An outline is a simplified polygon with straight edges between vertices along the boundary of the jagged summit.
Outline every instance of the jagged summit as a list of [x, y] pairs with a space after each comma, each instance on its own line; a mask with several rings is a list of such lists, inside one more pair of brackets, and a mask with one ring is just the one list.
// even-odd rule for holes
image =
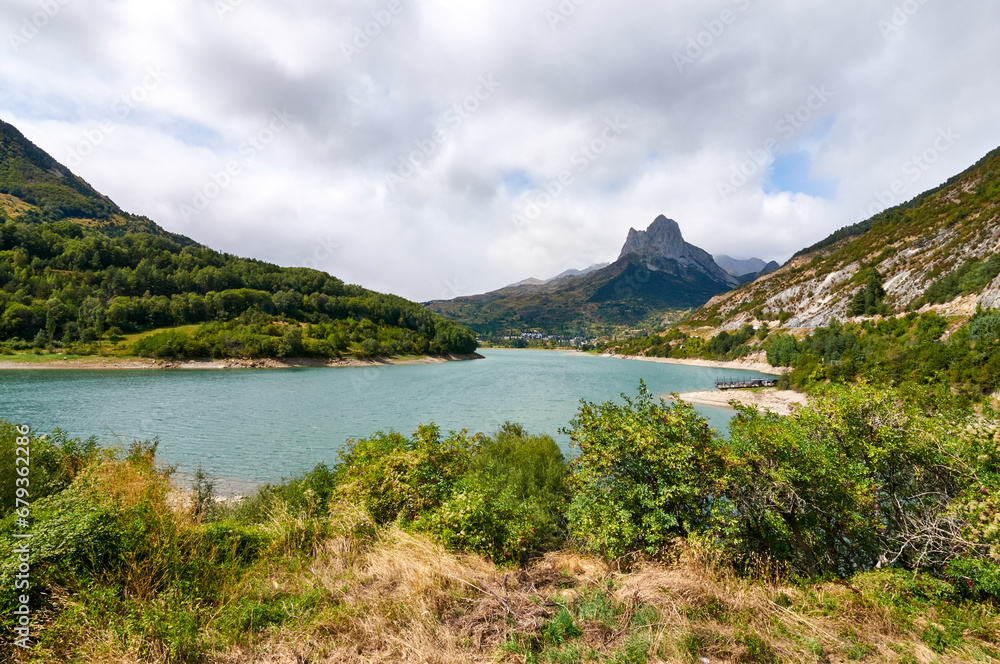
[[675, 261], [681, 266], [694, 269], [704, 273], [721, 282], [738, 286], [738, 280], [717, 265], [710, 254], [702, 249], [686, 242], [676, 221], [660, 214], [644, 232], [631, 228], [618, 260], [630, 255], [635, 255], [644, 260], [649, 270], [658, 271], [663, 260]]

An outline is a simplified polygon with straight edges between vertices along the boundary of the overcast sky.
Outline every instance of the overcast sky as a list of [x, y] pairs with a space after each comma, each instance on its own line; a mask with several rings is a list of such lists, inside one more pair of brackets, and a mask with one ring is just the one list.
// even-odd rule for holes
[[687, 240], [715, 254], [783, 260], [836, 229], [939, 184], [1000, 145], [1000, 4], [927, 0], [681, 0], [494, 0], [3, 0], [4, 53], [0, 61], [0, 116], [119, 205], [217, 249], [289, 265], [316, 266], [348, 281], [421, 301], [482, 292], [530, 277], [548, 278], [563, 270], [616, 259], [630, 226], [642, 230], [660, 213], [677, 220]]

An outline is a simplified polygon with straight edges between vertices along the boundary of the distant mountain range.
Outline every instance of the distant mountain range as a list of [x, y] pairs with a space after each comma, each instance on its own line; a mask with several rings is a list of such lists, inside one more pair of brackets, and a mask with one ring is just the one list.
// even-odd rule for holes
[[581, 270], [573, 269], [568, 269], [552, 278], [543, 280], [534, 278], [530, 278], [503, 288], [514, 288], [522, 286], [540, 286], [550, 282], [569, 277], [582, 276], [609, 266], [611, 263], [603, 263], [590, 266]]
[[[728, 273], [741, 279], [741, 282], [751, 281], [763, 275], [774, 271], [782, 266], [774, 260], [766, 264], [762, 259], [754, 258], [743, 260], [735, 259], [726, 255], [716, 255], [712, 257], [716, 263]], [[746, 279], [749, 275], [753, 279]]]
[[489, 293], [427, 303], [429, 310], [471, 327], [481, 335], [507, 335], [538, 329], [554, 334], [583, 335], [609, 331], [620, 326], [657, 325], [666, 320], [676, 320], [684, 313], [708, 301], [712, 296], [728, 291], [753, 278], [769, 265], [756, 258], [751, 266], [762, 268], [750, 274], [735, 275], [721, 268], [707, 252], [686, 242], [676, 221], [660, 215], [645, 231], [631, 230], [615, 263], [595, 265], [583, 270], [569, 270], [549, 280], [528, 279]]

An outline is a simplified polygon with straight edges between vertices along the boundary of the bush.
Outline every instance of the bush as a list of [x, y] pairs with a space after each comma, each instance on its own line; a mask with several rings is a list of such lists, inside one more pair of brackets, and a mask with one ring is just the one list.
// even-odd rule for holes
[[613, 558], [636, 552], [656, 555], [675, 537], [686, 535], [708, 521], [713, 502], [712, 489], [721, 466], [720, 442], [706, 422], [691, 406], [681, 403], [671, 407], [662, 400], [655, 402], [642, 382], [636, 400], [624, 397], [624, 406], [609, 401], [598, 406], [584, 401], [568, 432], [581, 455], [571, 463], [570, 485], [573, 495], [568, 511], [569, 529], [585, 549]]
[[450, 548], [477, 552], [498, 562], [521, 560], [530, 552], [558, 539], [566, 500], [565, 478], [566, 464], [555, 442], [548, 436], [530, 436], [520, 426], [507, 423], [493, 436], [478, 435], [470, 438], [463, 431], [443, 440], [436, 426], [421, 426], [409, 439], [397, 433], [378, 433], [370, 438], [351, 442], [336, 470], [334, 497], [362, 505], [377, 524], [395, 522], [432, 534]]
[[469, 463], [469, 473], [457, 483], [453, 496], [419, 523], [418, 527], [437, 536], [450, 548], [474, 551], [499, 562], [523, 561], [529, 552], [550, 546], [560, 538], [567, 495], [565, 483], [567, 467], [563, 456], [554, 440], [548, 436], [530, 436], [520, 425], [505, 423], [494, 436], [477, 436]]
[[968, 469], [958, 462], [968, 421], [955, 411], [943, 416], [929, 416], [897, 392], [861, 385], [850, 388], [836, 388], [786, 419], [743, 406], [730, 426], [731, 468], [725, 481], [725, 496], [740, 524], [742, 555], [761, 552], [790, 562], [795, 570], [813, 575], [823, 573], [846, 575], [872, 568], [878, 564], [937, 569], [950, 557], [951, 538], [938, 539], [938, 534], [950, 532], [948, 510], [970, 477]]
[[337, 488], [337, 472], [329, 468], [326, 464], [320, 463], [311, 470], [297, 477], [287, 480], [277, 485], [266, 485], [260, 489], [254, 499], [246, 504], [236, 508], [236, 513], [246, 516], [252, 520], [261, 520], [266, 517], [266, 508], [276, 500], [284, 503], [291, 514], [311, 517], [324, 515], [328, 512], [330, 502]]
[[[84, 441], [69, 438], [63, 431], [56, 430], [51, 436], [39, 437], [29, 433], [27, 447], [30, 452], [30, 484], [27, 488], [31, 503], [67, 488], [77, 474], [97, 457], [97, 439], [92, 437]], [[17, 426], [0, 418], [0, 509], [3, 515], [11, 514], [15, 507], [15, 493], [18, 486], [17, 480], [20, 476], [17, 470], [16, 459], [24, 456], [17, 453], [18, 447], [24, 447], [16, 442], [22, 437]]]
[[530, 505], [516, 496], [510, 488], [501, 489], [490, 483], [483, 476], [477, 475], [462, 479], [456, 486], [454, 494], [437, 509], [426, 514], [415, 524], [417, 528], [434, 535], [449, 549], [476, 552], [497, 562], [522, 562], [528, 552], [539, 547], [538, 533]]
[[369, 438], [349, 442], [341, 457], [337, 472], [337, 492], [340, 497], [357, 502], [365, 507], [377, 523], [383, 524], [398, 520], [408, 524], [423, 514], [439, 507], [452, 495], [455, 483], [467, 472], [473, 443], [465, 433], [454, 434], [442, 440], [439, 428], [433, 425], [423, 425], [409, 438], [394, 432], [387, 433], [379, 432]]
[[550, 436], [528, 434], [520, 425], [507, 422], [494, 435], [479, 437], [470, 460], [470, 473], [481, 484], [496, 494], [505, 494], [524, 505], [536, 530], [537, 545], [550, 544], [559, 538], [564, 525], [568, 495], [567, 478], [568, 466], [558, 446]]

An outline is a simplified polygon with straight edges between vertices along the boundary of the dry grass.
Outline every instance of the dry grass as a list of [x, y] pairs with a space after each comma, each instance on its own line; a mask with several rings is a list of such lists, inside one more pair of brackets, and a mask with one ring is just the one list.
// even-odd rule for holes
[[[920, 634], [935, 616], [918, 617], [909, 629], [902, 628], [871, 597], [871, 589], [835, 583], [796, 587], [779, 580], [752, 583], [715, 564], [695, 550], [688, 550], [672, 564], [647, 564], [628, 572], [616, 571], [600, 561], [572, 552], [550, 553], [522, 570], [502, 570], [477, 557], [453, 555], [425, 538], [392, 527], [362, 552], [347, 538], [329, 541], [307, 571], [296, 580], [328, 591], [333, 599], [323, 613], [299, 629], [282, 631], [254, 648], [236, 648], [212, 661], [220, 664], [306, 662], [424, 662], [431, 664], [484, 661], [511, 662], [578, 660], [558, 658], [571, 651], [544, 648], [537, 659], [503, 645], [519, 641], [540, 644], [543, 632], [561, 606], [573, 609], [602, 591], [614, 600], [618, 613], [613, 622], [580, 619], [580, 661], [617, 661], [633, 635], [646, 634], [648, 662], [688, 664], [706, 659], [713, 664], [760, 662], [887, 662], [937, 664], [992, 660], [973, 644], [941, 654], [922, 644]], [[634, 621], [642, 610], [659, 618], [643, 627]]]

